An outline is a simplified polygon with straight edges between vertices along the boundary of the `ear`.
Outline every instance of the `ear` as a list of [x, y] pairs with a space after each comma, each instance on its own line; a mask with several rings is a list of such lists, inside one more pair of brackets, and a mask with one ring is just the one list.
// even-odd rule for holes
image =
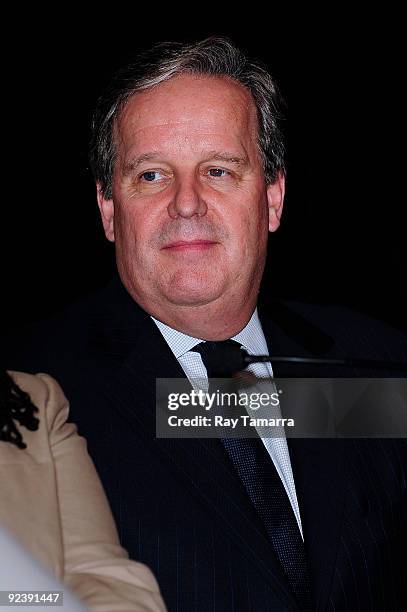
[[113, 199], [106, 199], [102, 191], [100, 183], [97, 183], [97, 199], [106, 238], [113, 243], [115, 239], [114, 234], [114, 208]]
[[267, 197], [269, 213], [269, 231], [273, 232], [277, 230], [279, 226], [282, 213], [285, 191], [285, 178], [283, 173], [279, 173], [278, 177], [275, 182], [267, 187]]

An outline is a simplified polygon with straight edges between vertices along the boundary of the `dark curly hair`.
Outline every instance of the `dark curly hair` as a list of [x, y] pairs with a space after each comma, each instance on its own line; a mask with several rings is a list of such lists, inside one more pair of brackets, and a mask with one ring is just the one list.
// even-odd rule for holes
[[38, 429], [39, 423], [39, 419], [33, 415], [39, 410], [31, 401], [30, 396], [17, 385], [7, 371], [3, 370], [0, 373], [0, 440], [12, 443], [21, 449], [26, 448], [22, 435], [16, 426], [15, 421], [29, 430], [34, 431]]

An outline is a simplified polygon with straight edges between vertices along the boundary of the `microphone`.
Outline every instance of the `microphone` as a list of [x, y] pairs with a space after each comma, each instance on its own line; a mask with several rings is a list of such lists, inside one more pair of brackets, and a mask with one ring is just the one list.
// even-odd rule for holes
[[407, 375], [407, 363], [403, 362], [387, 360], [378, 360], [354, 357], [344, 358], [332, 358], [292, 356], [271, 355], [251, 355], [236, 341], [226, 340], [228, 341], [217, 342], [217, 349], [215, 353], [211, 355], [212, 369], [216, 372], [218, 377], [229, 377], [245, 370], [250, 364], [270, 362], [275, 363], [285, 363], [330, 366], [339, 366], [351, 368], [382, 370], [390, 370], [402, 373]]
[[[321, 365], [331, 365], [348, 367], [377, 369], [381, 370], [385, 369], [403, 372], [407, 374], [407, 363], [397, 361], [379, 360], [360, 358], [345, 358], [341, 359], [327, 358], [312, 358], [296, 356], [284, 356], [254, 355], [250, 355], [244, 348], [240, 348], [236, 345], [236, 365], [241, 368], [234, 371], [240, 371], [253, 363], [262, 363], [266, 362], [281, 363], [291, 363]], [[237, 354], [240, 350], [240, 355]]]

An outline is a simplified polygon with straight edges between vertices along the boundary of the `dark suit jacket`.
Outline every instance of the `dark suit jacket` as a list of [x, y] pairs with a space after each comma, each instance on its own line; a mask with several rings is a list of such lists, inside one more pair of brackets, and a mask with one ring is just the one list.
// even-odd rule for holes
[[[298, 610], [263, 527], [219, 440], [155, 439], [155, 377], [176, 377], [185, 375], [150, 317], [134, 303], [117, 279], [105, 291], [70, 309], [69, 313], [37, 329], [29, 348], [19, 349], [20, 357], [12, 358], [9, 367], [50, 373], [58, 379], [71, 402], [71, 417], [88, 441], [89, 449], [105, 487], [116, 520], [122, 544], [134, 559], [143, 561], [153, 569], [170, 612], [277, 612]], [[403, 582], [406, 560], [406, 453], [405, 440], [325, 440], [288, 440], [317, 610], [390, 611], [403, 610]], [[275, 303], [269, 323], [263, 316], [263, 326], [272, 355], [282, 354], [342, 356], [347, 353], [367, 357], [389, 357], [391, 346], [393, 359], [407, 359], [401, 339], [387, 330], [385, 334], [356, 315], [351, 320], [336, 310]], [[328, 371], [321, 366], [272, 366], [278, 376], [324, 376]], [[352, 375], [342, 370], [328, 374]]]

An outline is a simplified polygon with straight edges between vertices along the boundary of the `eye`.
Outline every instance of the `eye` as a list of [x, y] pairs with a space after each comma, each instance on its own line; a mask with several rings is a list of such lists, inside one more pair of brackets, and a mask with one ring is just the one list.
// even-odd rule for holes
[[153, 171], [155, 170], [151, 171], [147, 171], [141, 174], [140, 177], [145, 181], [150, 182], [154, 182], [158, 179], [163, 177], [159, 171]]
[[229, 173], [225, 170], [220, 168], [211, 168], [209, 171], [209, 175], [212, 177], [216, 178], [220, 178], [225, 176]]

